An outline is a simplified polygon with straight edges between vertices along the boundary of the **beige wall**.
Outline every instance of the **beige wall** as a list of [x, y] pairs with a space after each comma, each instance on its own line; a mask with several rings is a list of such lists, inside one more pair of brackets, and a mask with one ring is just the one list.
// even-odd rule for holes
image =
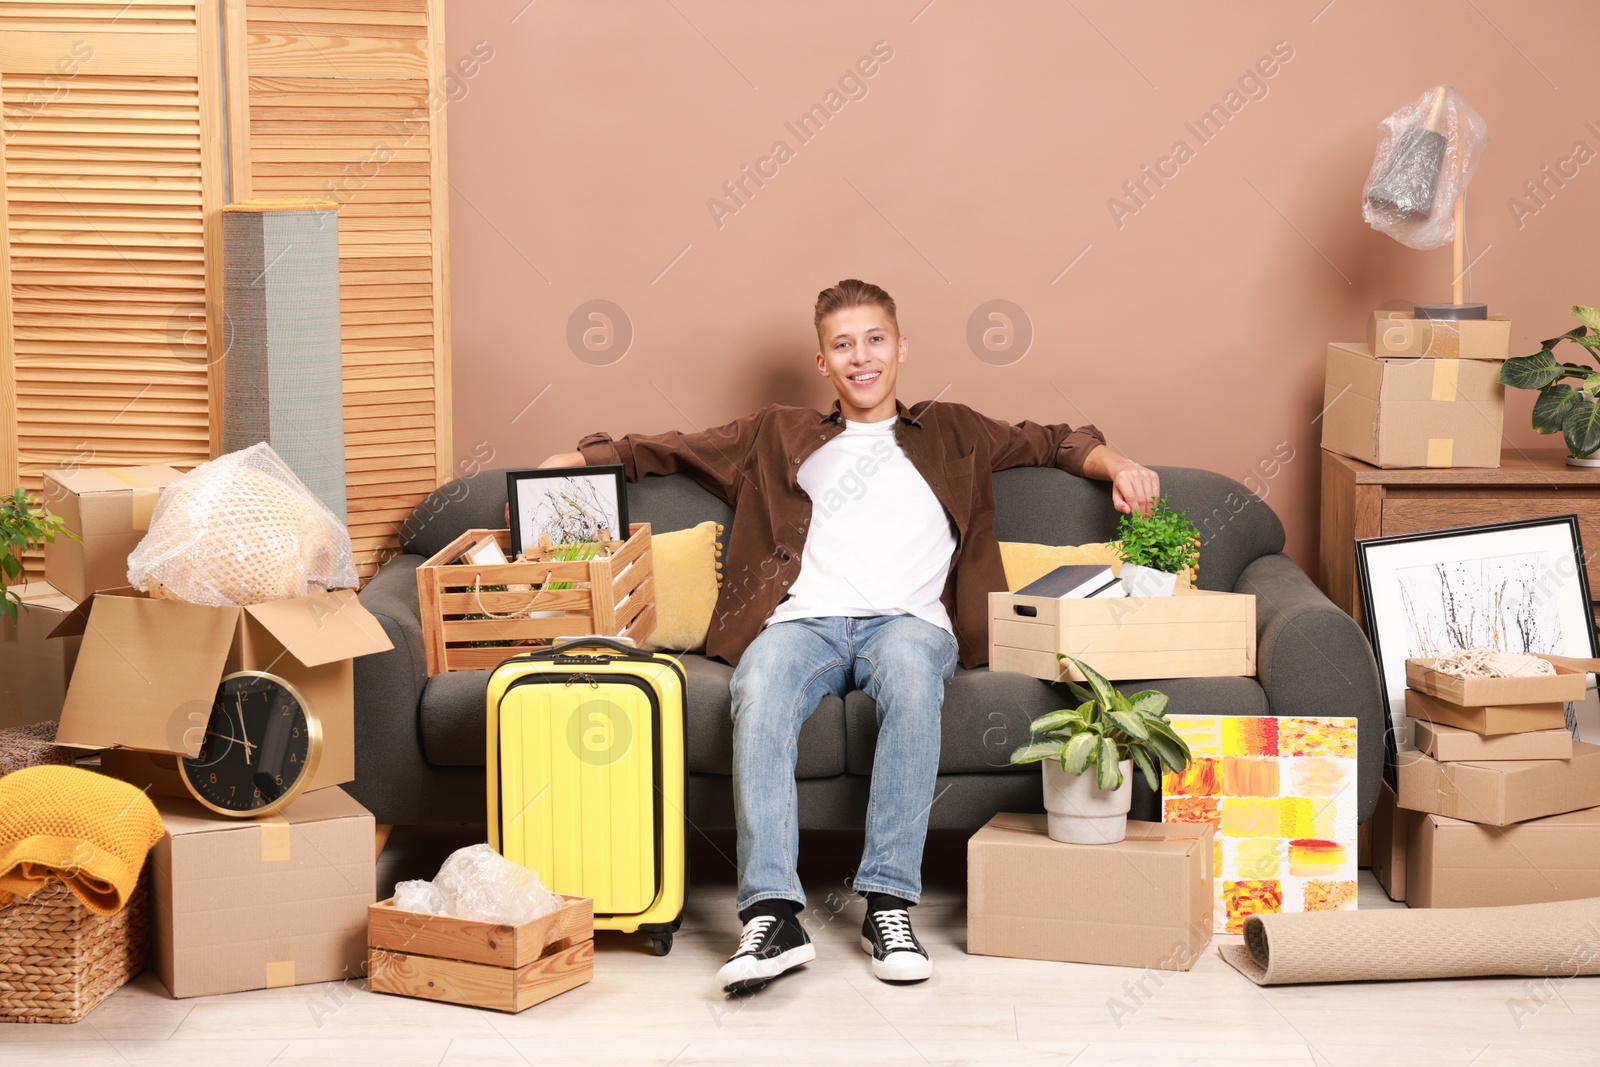
[[[1453, 81], [1485, 117], [1492, 141], [1471, 190], [1475, 295], [1513, 318], [1515, 351], [1570, 327], [1567, 305], [1600, 302], [1600, 161], [1583, 167], [1519, 225], [1507, 202], [1583, 143], [1600, 152], [1600, 96], [1573, 43], [1600, 39], [1600, 9], [1583, 0], [1406, 3], [1404, 20], [1376, 1], [1212, 4], [935, 1], [782, 3], [691, 0], [597, 3], [449, 0], [447, 53], [454, 58], [487, 41], [494, 57], [454, 87], [450, 134], [455, 442], [458, 463], [530, 464], [597, 428], [617, 433], [712, 426], [772, 401], [823, 405], [832, 397], [812, 368], [811, 304], [818, 289], [848, 275], [877, 281], [896, 295], [912, 355], [900, 378], [907, 401], [940, 394], [1002, 418], [1097, 423], [1120, 449], [1147, 463], [1205, 466], [1242, 479], [1288, 441], [1296, 456], [1264, 486], [1301, 564], [1314, 568], [1323, 356], [1327, 341], [1358, 339], [1372, 307], [1448, 298], [1449, 250], [1416, 253], [1367, 228], [1359, 210], [1380, 118], [1435, 83]], [[1030, 351], [1009, 366], [980, 361], [965, 339], [972, 311], [992, 298], [1019, 305], [1035, 331]], [[596, 298], [624, 308], [635, 335], [620, 362], [592, 366], [568, 350], [568, 316]], [[893, 53], [807, 144], [787, 128], [880, 41]], [[1276, 48], [1282, 60], [1208, 144], [1187, 128]], [[1107, 202], [1184, 139], [1194, 154], [1138, 210], [1115, 219]], [[735, 212], [715, 215], [706, 202], [784, 141], [793, 155]], [[1514, 393], [1506, 409], [1509, 442], [1550, 446], [1527, 429], [1530, 395]]]

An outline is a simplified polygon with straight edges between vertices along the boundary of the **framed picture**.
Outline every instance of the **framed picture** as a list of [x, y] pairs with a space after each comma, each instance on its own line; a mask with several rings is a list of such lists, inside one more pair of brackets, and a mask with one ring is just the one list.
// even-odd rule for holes
[[1599, 655], [1578, 522], [1575, 514], [1545, 518], [1358, 540], [1356, 550], [1362, 602], [1392, 728], [1390, 753], [1413, 748], [1405, 712], [1405, 659], [1438, 656], [1474, 647], [1590, 658]]
[[513, 556], [539, 544], [541, 534], [548, 534], [553, 544], [566, 545], [595, 542], [603, 528], [615, 539], [627, 539], [628, 523], [624, 470], [621, 465], [592, 466], [508, 471], [507, 482]]

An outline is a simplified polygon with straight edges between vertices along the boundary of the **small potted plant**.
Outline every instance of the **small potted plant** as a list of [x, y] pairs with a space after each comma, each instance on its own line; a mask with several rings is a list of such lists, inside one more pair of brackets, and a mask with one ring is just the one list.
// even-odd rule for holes
[[22, 488], [17, 488], [7, 497], [0, 497], [0, 617], [11, 623], [18, 619], [19, 609], [25, 607], [20, 597], [9, 587], [23, 581], [23, 557], [26, 552], [53, 541], [59, 535], [78, 540], [65, 526], [61, 517], [46, 513]]
[[1172, 509], [1167, 496], [1162, 496], [1148, 517], [1133, 513], [1122, 516], [1119, 525], [1120, 553], [1124, 561], [1119, 574], [1129, 597], [1171, 596], [1185, 572], [1191, 573], [1198, 562], [1200, 537], [1196, 527], [1187, 517], [1187, 509]]
[[1170, 698], [1156, 690], [1145, 690], [1128, 697], [1117, 691], [1103, 676], [1083, 662], [1058, 653], [1058, 659], [1069, 659], [1089, 682], [1087, 688], [1069, 680], [1068, 687], [1082, 704], [1043, 715], [1029, 725], [1033, 739], [1010, 755], [1011, 764], [1041, 763], [1048, 833], [1053, 840], [1083, 844], [1106, 844], [1124, 840], [1131, 801], [1133, 767], [1137, 766], [1152, 790], [1159, 792], [1161, 772], [1182, 772], [1191, 760], [1188, 746], [1165, 719]]
[[[1570, 341], [1585, 349], [1590, 360], [1600, 363], [1600, 308], [1576, 305], [1570, 311], [1582, 324], [1557, 337], [1542, 341], [1539, 352], [1506, 360], [1498, 378], [1502, 384], [1516, 388], [1540, 391], [1532, 410], [1532, 426], [1540, 435], [1561, 432], [1569, 454], [1567, 462], [1571, 466], [1600, 467], [1600, 402], [1600, 368], [1556, 360], [1553, 349], [1563, 341]], [[1569, 377], [1581, 383], [1575, 387], [1564, 382]]]

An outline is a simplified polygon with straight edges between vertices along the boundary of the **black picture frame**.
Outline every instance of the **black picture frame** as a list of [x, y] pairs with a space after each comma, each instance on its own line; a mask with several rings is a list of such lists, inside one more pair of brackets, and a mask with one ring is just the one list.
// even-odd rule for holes
[[[554, 543], [567, 544], [592, 541], [599, 524], [588, 520], [587, 510], [600, 510], [617, 524], [609, 530], [613, 539], [627, 540], [629, 528], [625, 473], [622, 465], [541, 468], [507, 471], [507, 497], [510, 509], [510, 532], [513, 557], [537, 545], [540, 533], [550, 533]], [[551, 502], [555, 493], [575, 489], [584, 494], [584, 499], [564, 508]]]
[[[1359, 589], [1369, 642], [1373, 647], [1388, 724], [1387, 750], [1390, 776], [1403, 739], [1396, 734], [1403, 726], [1404, 659], [1410, 646], [1403, 634], [1394, 632], [1396, 605], [1405, 595], [1388, 585], [1396, 552], [1417, 558], [1407, 566], [1426, 566], [1426, 548], [1431, 545], [1450, 546], [1455, 550], [1441, 553], [1430, 565], [1437, 567], [1474, 560], [1471, 556], [1458, 559], [1442, 558], [1460, 555], [1462, 541], [1473, 538], [1483, 539], [1487, 549], [1491, 538], [1505, 546], [1527, 545], [1531, 549], [1551, 551], [1550, 542], [1566, 535], [1564, 548], [1550, 564], [1553, 571], [1570, 562], [1570, 573], [1559, 574], [1550, 594], [1555, 611], [1583, 621], [1576, 635], [1562, 629], [1560, 654], [1600, 659], [1600, 641], [1597, 637], [1580, 527], [1575, 513], [1545, 517], [1361, 539], [1355, 542]], [[1508, 558], [1503, 554], [1475, 557], [1480, 563]], [[1395, 707], [1395, 693], [1403, 694], [1399, 707]], [[1545, 545], [1535, 543], [1542, 533]]]

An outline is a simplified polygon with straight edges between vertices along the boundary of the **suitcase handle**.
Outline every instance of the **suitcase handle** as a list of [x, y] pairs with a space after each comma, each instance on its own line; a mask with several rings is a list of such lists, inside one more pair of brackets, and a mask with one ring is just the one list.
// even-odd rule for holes
[[588, 636], [570, 638], [553, 645], [549, 648], [526, 654], [526, 659], [554, 659], [565, 655], [572, 649], [600, 646], [611, 650], [628, 659], [653, 660], [655, 654], [639, 649], [631, 643], [631, 639], [592, 635]]

